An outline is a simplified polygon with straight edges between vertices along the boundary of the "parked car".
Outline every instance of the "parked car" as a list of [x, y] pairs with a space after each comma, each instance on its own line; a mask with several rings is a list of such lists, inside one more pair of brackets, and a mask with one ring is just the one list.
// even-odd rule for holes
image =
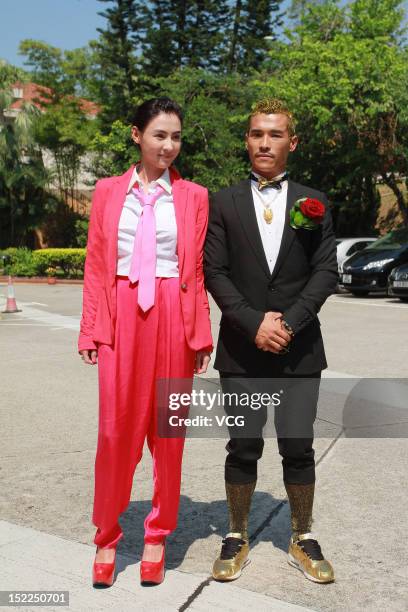
[[378, 239], [375, 237], [355, 237], [353, 238], [340, 238], [336, 239], [337, 251], [337, 258], [339, 273], [343, 272], [342, 271], [342, 265], [346, 258], [357, 252], [362, 250], [372, 242]]
[[392, 231], [372, 243], [363, 250], [352, 255], [343, 263], [341, 277], [341, 282], [342, 286], [356, 296], [365, 296], [372, 292], [386, 292], [388, 285], [388, 277], [392, 269], [404, 263], [408, 263], [408, 229], [405, 228]]
[[392, 296], [399, 297], [401, 301], [408, 302], [408, 263], [406, 263], [392, 269], [392, 270], [388, 278], [388, 294]]

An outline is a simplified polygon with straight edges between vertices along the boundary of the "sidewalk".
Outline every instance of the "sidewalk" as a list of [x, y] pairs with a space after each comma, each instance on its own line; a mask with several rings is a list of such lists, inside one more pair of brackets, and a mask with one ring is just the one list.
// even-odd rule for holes
[[[15, 284], [49, 284], [47, 276], [37, 277], [19, 277], [13, 276], [11, 281]], [[72, 279], [58, 278], [55, 284], [75, 285], [83, 285], [83, 280], [79, 279]], [[0, 275], [0, 283], [8, 283], [8, 275]]]
[[[139, 564], [129, 556], [121, 554], [117, 559], [117, 580], [110, 589], [92, 589], [90, 582], [90, 570], [94, 554], [94, 547], [70, 541], [28, 528], [0, 521], [0, 557], [2, 569], [1, 590], [44, 590], [69, 591], [69, 611], [80, 612], [94, 610], [117, 609], [123, 612], [134, 610], [142, 612], [181, 610], [189, 602], [189, 598], [195, 597], [188, 609], [203, 612], [219, 609], [226, 611], [246, 610], [251, 607], [257, 610], [269, 610], [275, 612], [307, 612], [307, 608], [292, 605], [271, 597], [245, 590], [230, 584], [226, 586], [212, 581], [207, 584], [208, 575], [193, 574], [174, 570], [167, 571], [165, 581], [159, 586], [150, 588], [142, 587], [139, 582]], [[48, 607], [47, 610], [60, 610], [64, 607]], [[27, 610], [27, 607], [13, 607], [13, 609]], [[207, 585], [196, 593], [204, 581]]]

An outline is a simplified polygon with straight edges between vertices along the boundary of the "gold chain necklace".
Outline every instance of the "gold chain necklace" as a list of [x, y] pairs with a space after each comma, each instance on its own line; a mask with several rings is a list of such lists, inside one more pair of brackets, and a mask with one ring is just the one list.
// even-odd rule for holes
[[[287, 173], [284, 173], [279, 179], [269, 180], [263, 177], [258, 177], [252, 173], [251, 176], [252, 180], [258, 181], [258, 187], [259, 191], [268, 186], [272, 186], [276, 185], [276, 189], [280, 192], [282, 182], [287, 179]], [[273, 212], [271, 208], [269, 203], [264, 203], [261, 196], [261, 201], [264, 208], [263, 215], [264, 220], [267, 224], [271, 224], [273, 219]]]

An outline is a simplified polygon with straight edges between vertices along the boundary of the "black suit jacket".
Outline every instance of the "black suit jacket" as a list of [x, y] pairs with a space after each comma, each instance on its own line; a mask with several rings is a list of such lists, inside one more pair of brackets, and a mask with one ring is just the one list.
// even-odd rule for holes
[[[337, 263], [335, 239], [325, 194], [289, 180], [288, 185], [285, 223], [279, 252], [273, 274], [270, 274], [257, 223], [251, 188], [251, 181], [246, 179], [213, 195], [211, 199], [208, 231], [205, 245], [204, 266], [206, 285], [222, 312], [215, 364], [215, 368], [224, 372], [243, 373], [254, 376], [289, 374], [306, 375], [322, 370], [327, 366], [320, 326], [317, 314], [328, 296], [333, 293], [337, 283]], [[265, 312], [270, 310], [281, 311], [295, 334], [288, 354], [278, 355], [258, 349], [254, 341]], [[317, 198], [327, 206], [323, 223], [313, 230], [293, 229], [290, 225], [289, 212], [295, 201], [304, 196]]]

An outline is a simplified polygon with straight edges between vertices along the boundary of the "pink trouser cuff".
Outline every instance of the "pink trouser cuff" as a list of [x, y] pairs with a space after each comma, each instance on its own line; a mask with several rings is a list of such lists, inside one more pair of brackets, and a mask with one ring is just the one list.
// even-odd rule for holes
[[118, 543], [123, 537], [123, 533], [119, 525], [111, 530], [107, 532], [102, 530], [98, 528], [94, 539], [94, 543], [100, 548], [116, 548]]

